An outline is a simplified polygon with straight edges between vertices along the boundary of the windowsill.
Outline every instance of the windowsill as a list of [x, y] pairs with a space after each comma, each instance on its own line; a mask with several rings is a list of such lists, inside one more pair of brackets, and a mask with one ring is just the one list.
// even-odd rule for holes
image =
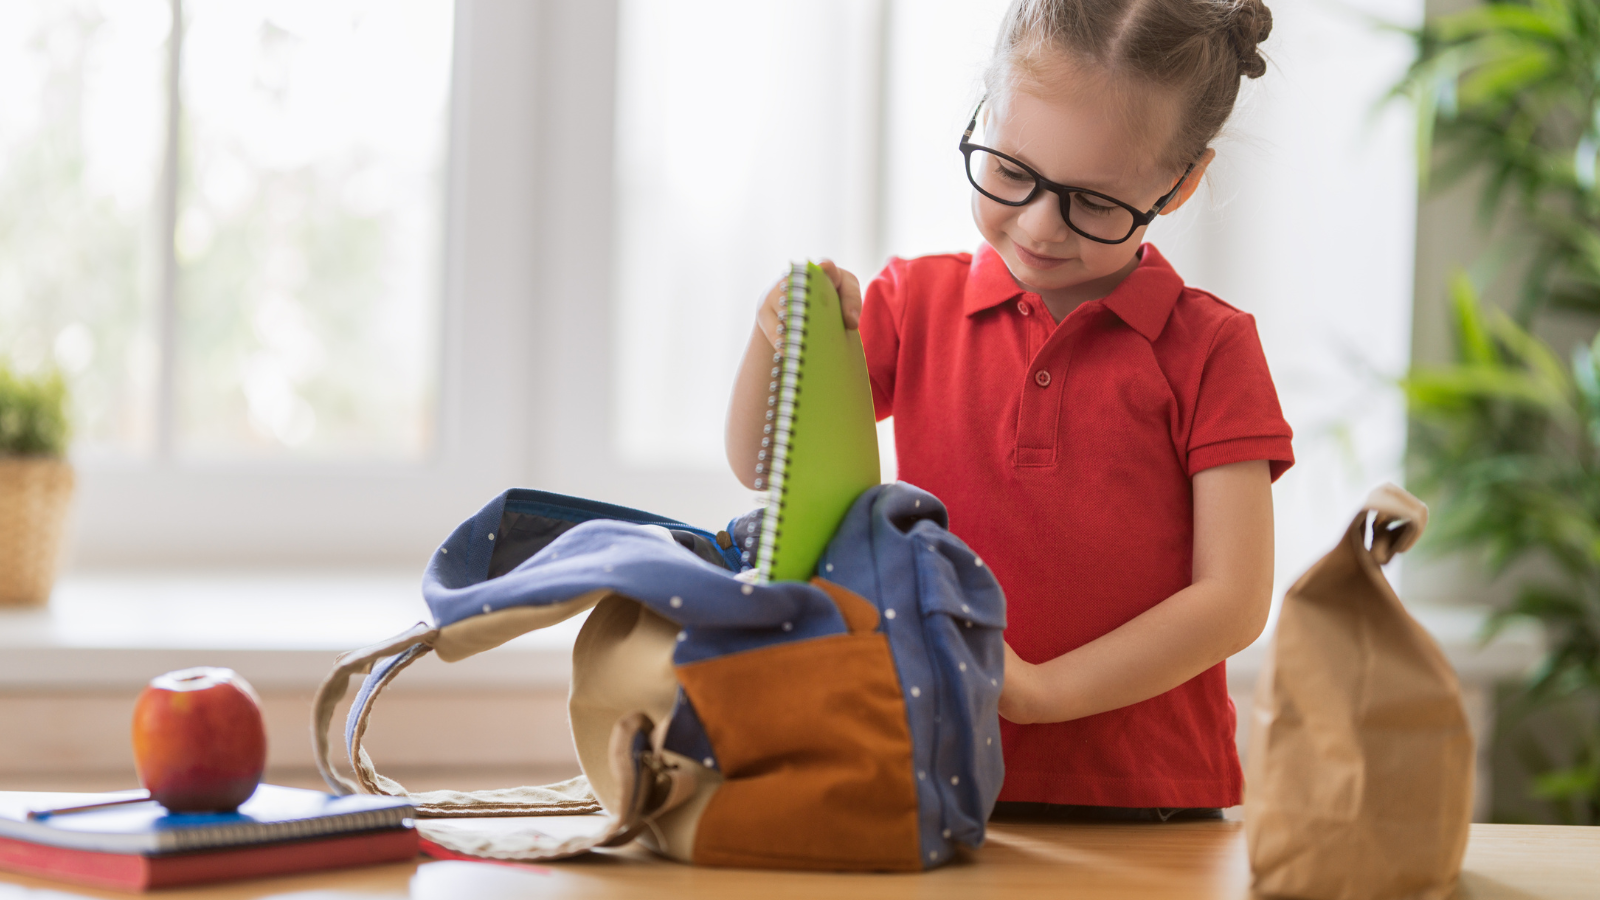
[[[141, 686], [159, 672], [200, 664], [232, 667], [260, 688], [302, 690], [314, 688], [329, 671], [336, 654], [376, 642], [430, 617], [420, 596], [418, 575], [402, 573], [305, 572], [246, 574], [231, 572], [72, 575], [62, 578], [47, 608], [0, 611], [0, 691], [51, 689], [118, 689]], [[464, 664], [418, 667], [406, 680], [415, 688], [471, 687], [485, 689], [565, 688], [569, 679], [571, 647], [582, 617], [513, 641]], [[1433, 635], [1465, 683], [1488, 685], [1517, 677], [1536, 661], [1543, 646], [1536, 628], [1519, 624], [1485, 645], [1477, 639], [1486, 613], [1476, 608], [1415, 607], [1410, 612]], [[1265, 638], [1228, 660], [1230, 691], [1248, 692], [1259, 671], [1267, 643]]]
[[[420, 576], [411, 572], [163, 573], [72, 575], [62, 577], [47, 608], [0, 609], [0, 691], [120, 689], [143, 686], [156, 673], [196, 665], [226, 666], [238, 671], [260, 690], [310, 690], [322, 681], [339, 653], [374, 643], [431, 617], [420, 595]], [[521, 638], [465, 664], [416, 667], [406, 678], [411, 687], [503, 689], [564, 688], [569, 680], [571, 646], [582, 618]]]

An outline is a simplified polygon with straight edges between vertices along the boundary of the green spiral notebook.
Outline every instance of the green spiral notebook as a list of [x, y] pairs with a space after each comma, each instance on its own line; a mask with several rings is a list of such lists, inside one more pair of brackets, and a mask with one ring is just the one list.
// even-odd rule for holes
[[859, 332], [844, 328], [839, 297], [827, 275], [816, 264], [794, 263], [788, 282], [787, 305], [772, 374], [757, 486], [767, 493], [760, 540], [755, 562], [761, 580], [807, 580], [814, 574], [819, 559], [854, 500], [881, 480], [875, 416], [865, 358]]

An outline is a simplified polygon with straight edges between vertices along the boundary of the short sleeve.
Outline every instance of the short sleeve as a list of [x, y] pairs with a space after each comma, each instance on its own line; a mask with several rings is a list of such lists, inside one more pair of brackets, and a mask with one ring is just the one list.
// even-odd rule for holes
[[899, 325], [903, 308], [904, 260], [894, 257], [868, 285], [864, 294], [860, 330], [870, 378], [876, 418], [880, 421], [892, 415], [896, 373], [900, 344]]
[[1293, 465], [1292, 430], [1284, 418], [1252, 316], [1240, 312], [1226, 320], [1219, 329], [1205, 360], [1197, 393], [1188, 449], [1187, 469], [1190, 477], [1202, 470], [1236, 462], [1267, 460], [1273, 481]]

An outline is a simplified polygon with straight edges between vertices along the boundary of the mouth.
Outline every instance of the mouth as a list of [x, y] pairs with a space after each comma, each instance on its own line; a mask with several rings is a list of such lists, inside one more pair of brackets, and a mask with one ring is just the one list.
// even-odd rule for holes
[[1067, 258], [1059, 258], [1037, 254], [1028, 250], [1019, 243], [1013, 242], [1013, 247], [1021, 261], [1031, 268], [1043, 270], [1054, 268], [1070, 260]]

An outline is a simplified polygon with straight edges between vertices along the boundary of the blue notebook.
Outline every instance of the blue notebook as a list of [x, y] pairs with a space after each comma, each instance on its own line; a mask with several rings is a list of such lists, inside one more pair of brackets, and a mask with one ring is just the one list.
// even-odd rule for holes
[[59, 847], [114, 853], [163, 854], [312, 838], [399, 827], [416, 813], [405, 798], [369, 795], [336, 796], [317, 791], [262, 784], [236, 812], [171, 814], [154, 801], [29, 820], [27, 812], [114, 800], [136, 792], [104, 793], [0, 792], [0, 837]]

